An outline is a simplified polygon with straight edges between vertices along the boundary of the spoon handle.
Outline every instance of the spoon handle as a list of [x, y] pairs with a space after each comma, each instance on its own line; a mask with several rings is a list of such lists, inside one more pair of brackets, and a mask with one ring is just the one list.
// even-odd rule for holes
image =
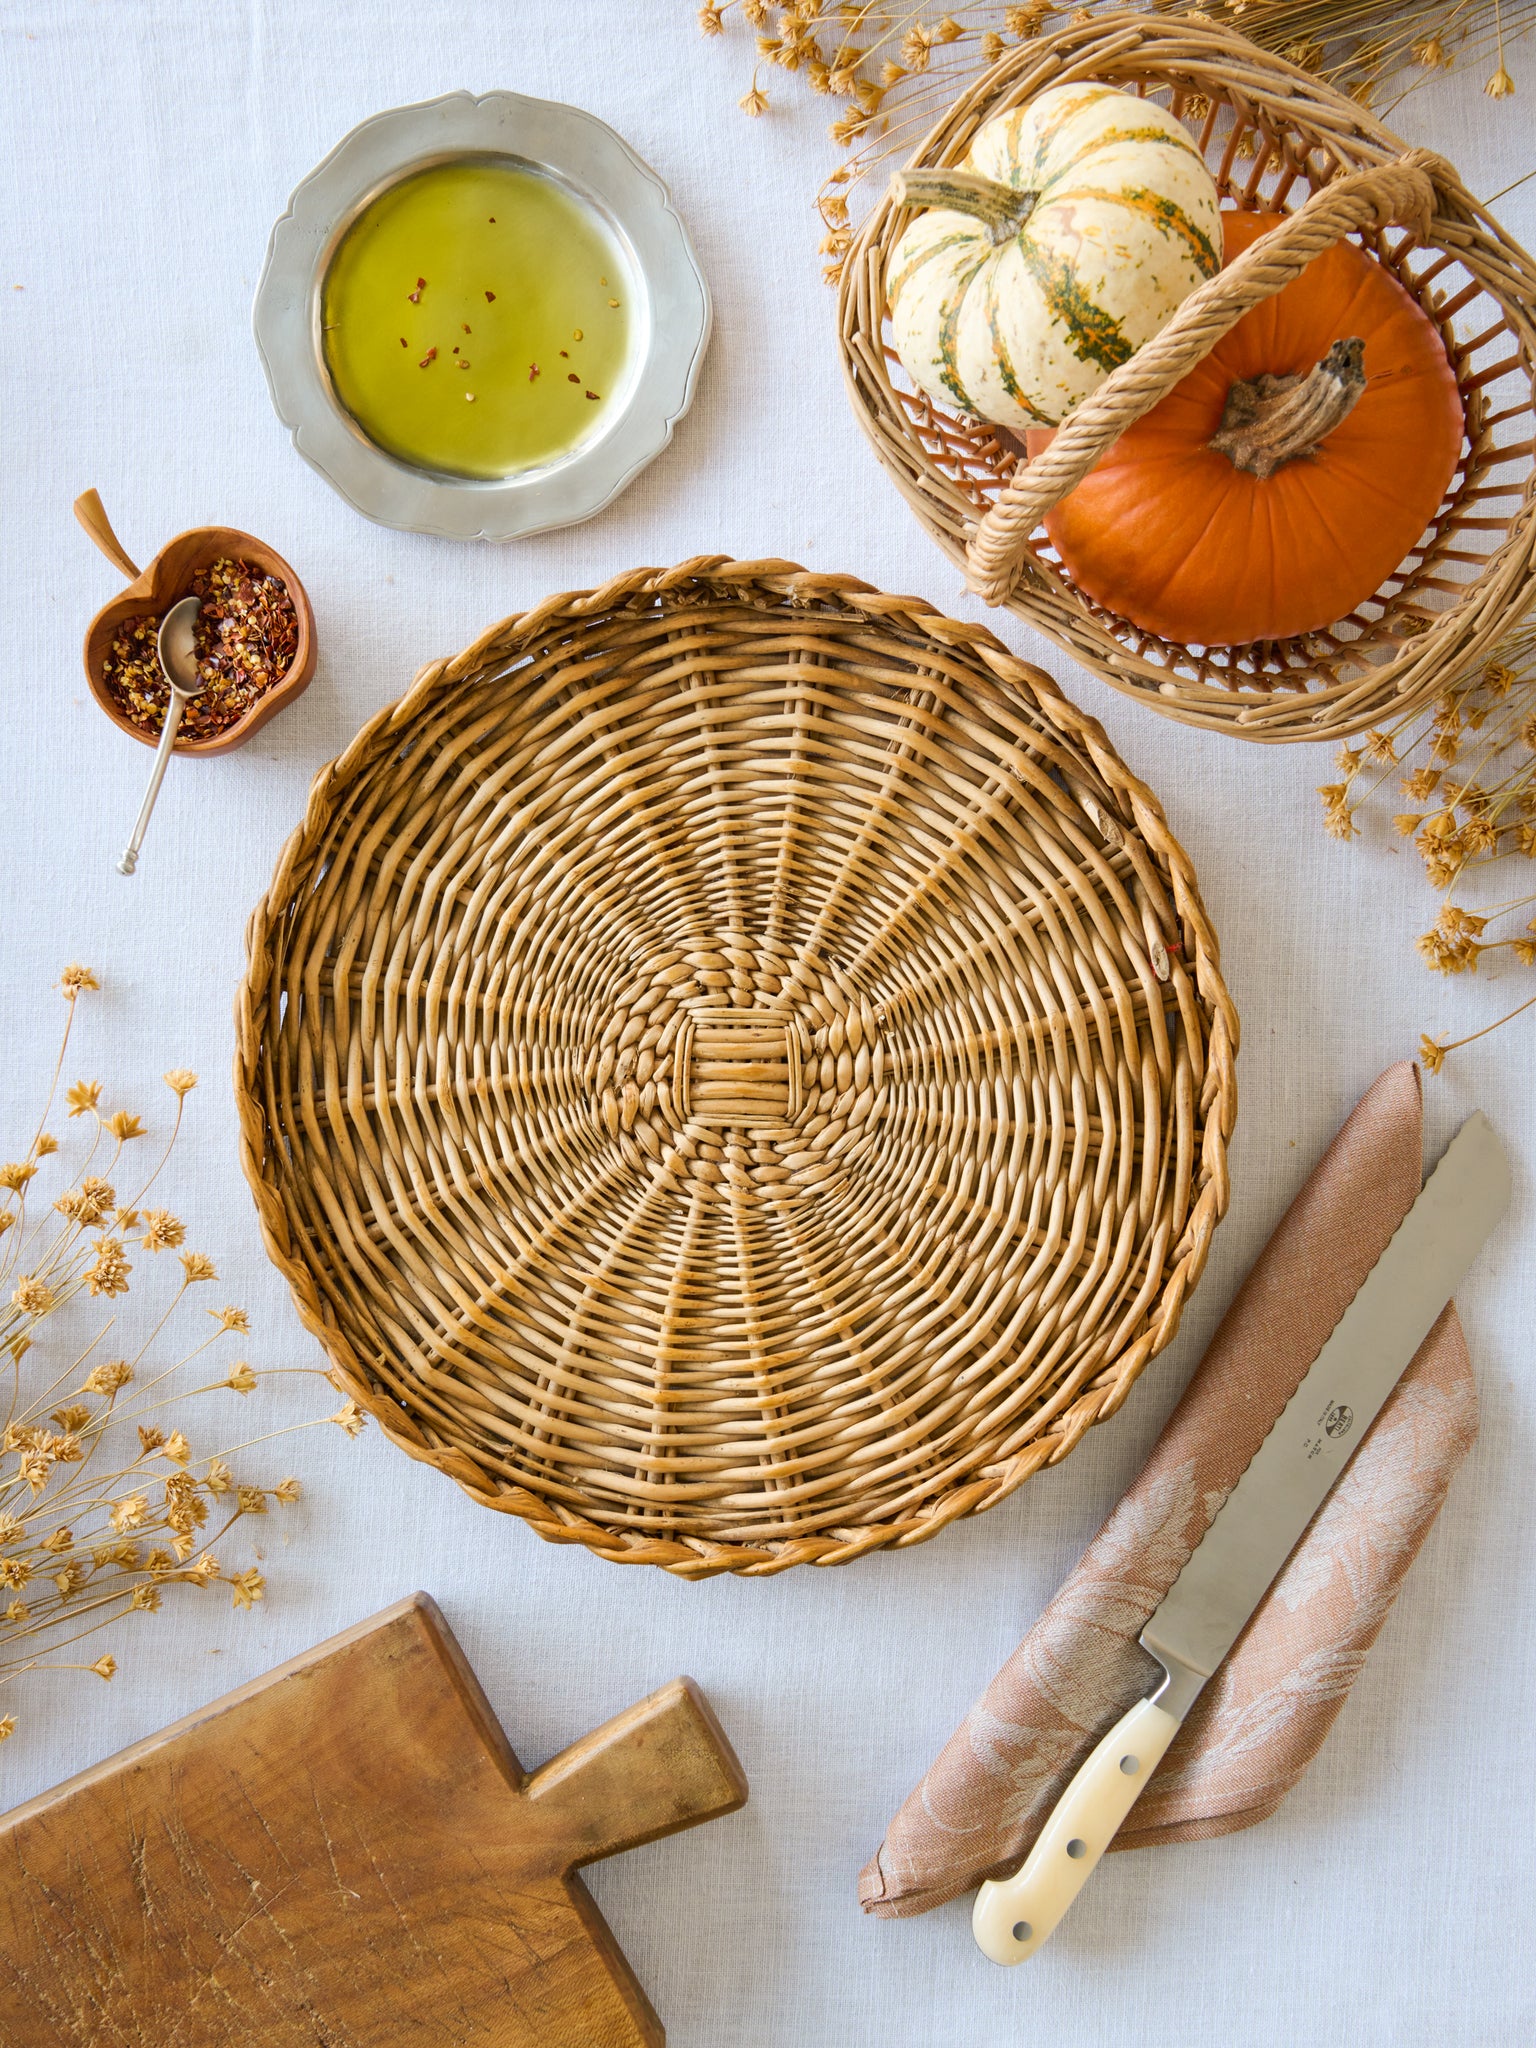
[[129, 877], [135, 872], [140, 848], [171, 756], [187, 696], [173, 688], [148, 787], [128, 846], [117, 864], [118, 872]]
[[97, 491], [92, 487], [74, 501], [74, 511], [78, 521], [105, 556], [127, 575], [130, 581], [136, 581], [140, 572], [113, 530]]

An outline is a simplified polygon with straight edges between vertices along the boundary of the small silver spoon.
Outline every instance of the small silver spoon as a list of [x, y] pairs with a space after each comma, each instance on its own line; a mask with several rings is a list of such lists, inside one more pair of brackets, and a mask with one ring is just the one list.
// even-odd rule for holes
[[130, 877], [136, 870], [139, 851], [170, 758], [186, 703], [208, 686], [198, 671], [194, 640], [194, 626], [200, 610], [200, 599], [190, 596], [175, 604], [162, 620], [156, 641], [160, 663], [170, 688], [170, 698], [148, 788], [128, 846], [117, 864], [119, 873]]

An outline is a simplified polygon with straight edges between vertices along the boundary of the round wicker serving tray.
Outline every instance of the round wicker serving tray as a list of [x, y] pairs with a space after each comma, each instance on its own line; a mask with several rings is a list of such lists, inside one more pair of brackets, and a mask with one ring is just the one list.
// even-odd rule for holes
[[846, 578], [709, 556], [546, 601], [427, 670], [322, 773], [250, 929], [236, 1072], [243, 1156], [269, 1246], [343, 1385], [402, 1447], [550, 1538], [695, 1577], [726, 1569], [760, 1573], [916, 1542], [1002, 1498], [1111, 1411], [1174, 1329], [1226, 1203], [1237, 1025], [1193, 874], [1154, 797], [1122, 766], [1099, 727], [984, 631]]
[[[918, 518], [949, 555], [966, 566], [970, 588], [1047, 633], [1103, 681], [1180, 721], [1266, 742], [1343, 738], [1424, 701], [1514, 624], [1536, 590], [1536, 264], [1473, 199], [1444, 161], [1408, 147], [1351, 99], [1215, 23], [1100, 14], [1009, 51], [950, 110], [915, 152], [914, 165], [956, 164], [983, 122], [1062, 82], [1091, 79], [1158, 100], [1190, 123], [1226, 204], [1295, 216], [1185, 301], [1163, 332], [1117, 369], [1073, 414], [1046, 454], [1025, 465], [1012, 439], [984, 423], [943, 413], [911, 386], [886, 335], [886, 264], [911, 215], [888, 196], [880, 201], [848, 255], [840, 286], [840, 337], [854, 413]], [[1145, 631], [1088, 598], [1069, 578], [1041, 523], [1116, 436], [1176, 384], [1246, 310], [1299, 274], [1310, 259], [1345, 235], [1377, 255], [1438, 324], [1458, 379], [1467, 422], [1462, 458], [1429, 532], [1377, 594], [1329, 629], [1241, 647], [1193, 649]]]

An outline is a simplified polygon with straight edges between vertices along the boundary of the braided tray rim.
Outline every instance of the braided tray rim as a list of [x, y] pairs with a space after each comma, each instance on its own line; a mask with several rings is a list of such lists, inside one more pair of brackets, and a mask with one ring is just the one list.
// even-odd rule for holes
[[[376, 714], [313, 782], [304, 818], [282, 849], [270, 888], [248, 921], [246, 970], [238, 993], [234, 1074], [242, 1166], [253, 1193], [267, 1249], [289, 1284], [302, 1322], [327, 1351], [335, 1384], [375, 1418], [394, 1445], [451, 1476], [476, 1502], [524, 1519], [546, 1541], [582, 1544], [610, 1561], [652, 1564], [689, 1579], [726, 1571], [765, 1577], [801, 1563], [839, 1564], [884, 1547], [906, 1548], [1006, 1498], [1034, 1472], [1065, 1457], [1092, 1425], [1114, 1413], [1149, 1360], [1170, 1343], [1228, 1201], [1227, 1153], [1236, 1107], [1237, 1014], [1220, 972], [1219, 949], [1191, 865], [1154, 795], [1122, 763], [1098, 722], [1077, 709], [1044, 672], [1016, 658], [984, 627], [946, 618], [921, 599], [889, 596], [850, 576], [812, 573], [784, 560], [742, 562], [709, 554], [668, 569], [638, 568], [591, 590], [562, 593], [491, 628], [458, 656], [423, 667], [403, 697]], [[731, 1544], [704, 1536], [617, 1530], [526, 1485], [492, 1480], [462, 1449], [434, 1439], [385, 1387], [329, 1313], [310, 1267], [300, 1254], [274, 1165], [273, 1135], [264, 1105], [264, 1048], [280, 992], [281, 927], [295, 894], [362, 768], [399, 743], [421, 715], [457, 686], [559, 636], [563, 626], [690, 602], [778, 612], [792, 631], [796, 615], [876, 627], [934, 644], [965, 663], [1016, 715], [1021, 707], [1088, 763], [1101, 799], [1074, 792], [1106, 843], [1149, 867], [1172, 902], [1180, 933], [1158, 967], [1159, 980], [1171, 979], [1183, 1023], [1199, 1026], [1194, 1098], [1179, 1105], [1181, 1143], [1188, 1140], [1188, 1204], [1178, 1242], [1167, 1247], [1159, 1285], [1126, 1342], [1019, 1453], [924, 1502], [919, 1511], [783, 1540]]]

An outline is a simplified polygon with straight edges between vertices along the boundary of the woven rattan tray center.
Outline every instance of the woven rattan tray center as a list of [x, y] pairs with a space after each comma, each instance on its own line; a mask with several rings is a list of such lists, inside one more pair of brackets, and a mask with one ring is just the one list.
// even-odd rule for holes
[[[804, 1146], [806, 1086], [815, 1089], [820, 1068], [798, 1019], [779, 1010], [729, 1009], [711, 1005], [679, 1019], [675, 1043], [665, 1050], [658, 1040], [658, 1056], [670, 1060], [678, 1121], [675, 1138], [690, 1120], [709, 1126], [750, 1128], [772, 1134], [792, 1147]], [[862, 1061], [862, 1080], [878, 1094], [880, 1075], [877, 1062]], [[855, 1016], [852, 1023], [853, 1043], [858, 1046], [866, 1035], [862, 1018]]]
[[[714, 944], [671, 951], [644, 964], [648, 979], [636, 1003], [618, 1005], [596, 1037], [597, 1112], [612, 1137], [632, 1133], [659, 1184], [677, 1189], [693, 1176], [689, 1165], [722, 1149], [721, 1131], [751, 1131], [750, 1157], [736, 1161], [727, 1143], [731, 1174], [698, 1178], [699, 1188], [729, 1200], [744, 1196], [775, 1203], [825, 1196], [868, 1149], [887, 1099], [881, 1005], [848, 976], [811, 953], [795, 959], [755, 947], [745, 931], [718, 934]], [[735, 1008], [722, 1003], [715, 981], [733, 959]]]
[[550, 1536], [692, 1574], [840, 1559], [921, 1537], [1001, 1497], [1112, 1407], [1173, 1328], [1224, 1201], [1234, 1023], [1192, 876], [1157, 807], [1091, 724], [986, 633], [842, 579], [712, 559], [551, 602], [428, 672], [325, 773], [253, 927], [242, 1029], [241, 1100], [246, 1159], [270, 1244], [345, 1383], [403, 1446]]

